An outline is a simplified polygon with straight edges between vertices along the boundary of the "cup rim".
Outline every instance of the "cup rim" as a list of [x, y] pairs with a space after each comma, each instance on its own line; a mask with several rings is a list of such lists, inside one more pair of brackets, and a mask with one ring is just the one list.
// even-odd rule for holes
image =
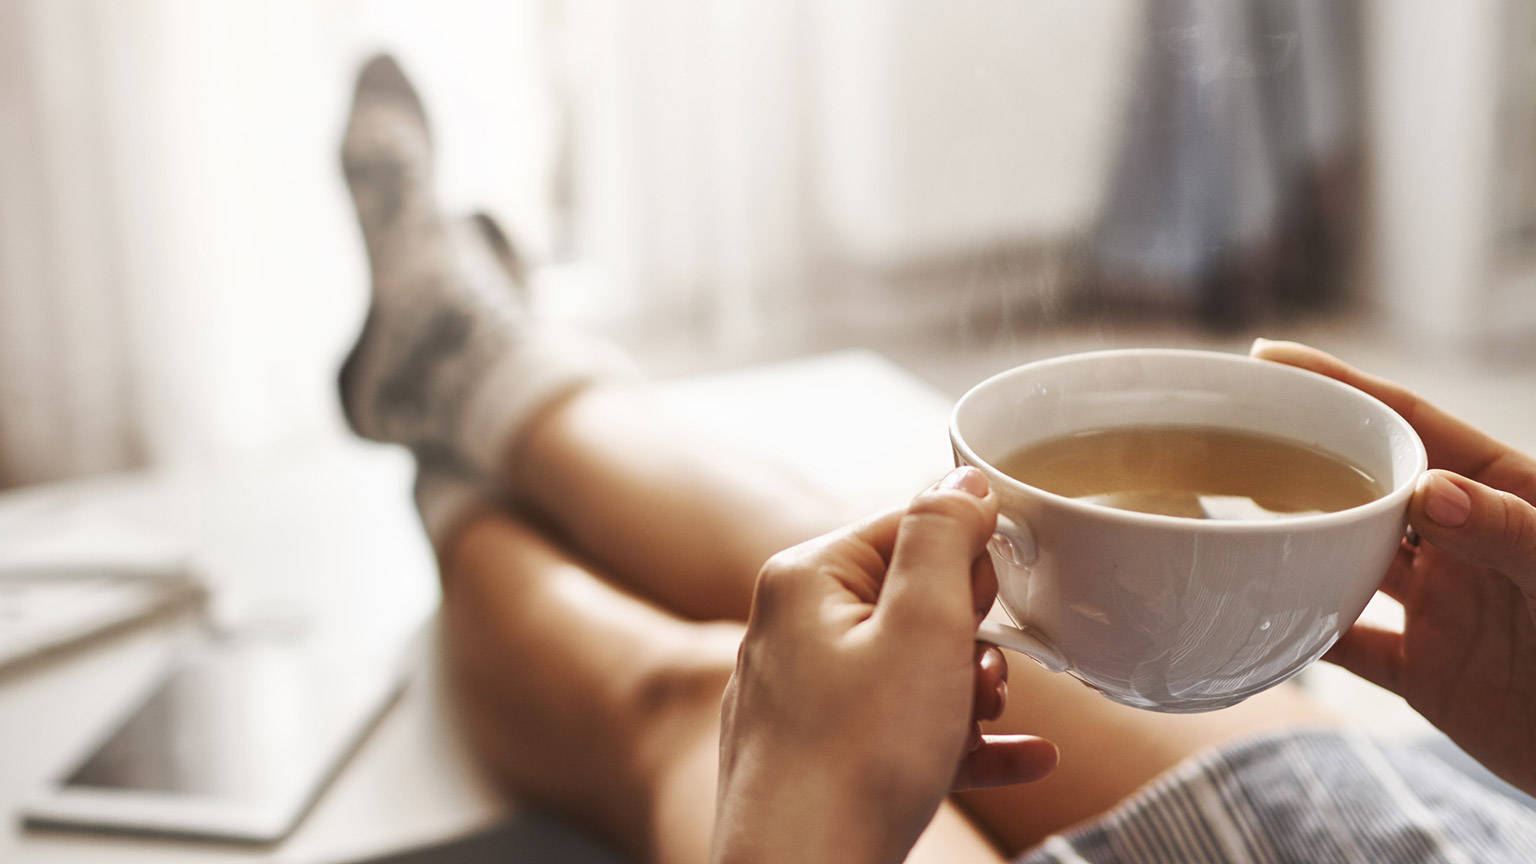
[[[1212, 350], [1165, 348], [1119, 348], [1064, 354], [1020, 364], [998, 372], [971, 386], [955, 403], [950, 413], [948, 433], [953, 447], [969, 465], [984, 471], [990, 484], [1000, 484], [1019, 493], [1038, 496], [1073, 513], [1146, 526], [1210, 532], [1275, 533], [1342, 523], [1404, 507], [1423, 473], [1428, 469], [1427, 452], [1417, 432], [1399, 413], [1374, 396], [1348, 384], [1307, 369], [1239, 354]], [[1374, 405], [1390, 423], [1401, 429], [1414, 449], [1414, 467], [1405, 481], [1370, 501], [1344, 510], [1284, 517], [1263, 521], [1219, 520], [1138, 512], [1089, 503], [1033, 486], [1004, 473], [987, 460], [980, 458], [960, 434], [959, 421], [962, 409], [979, 391], [1000, 379], [1016, 375], [1027, 369], [1112, 358], [1121, 356], [1189, 358], [1247, 365], [1262, 364], [1283, 374], [1292, 374], [1344, 392], [1368, 405]]]

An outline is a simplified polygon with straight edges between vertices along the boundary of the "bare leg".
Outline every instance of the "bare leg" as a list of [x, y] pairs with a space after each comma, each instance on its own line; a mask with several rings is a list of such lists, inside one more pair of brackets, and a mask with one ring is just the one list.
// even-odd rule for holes
[[[497, 515], [483, 515], [465, 526], [442, 556], [445, 573], [444, 620], [450, 662], [471, 738], [493, 773], [524, 799], [557, 811], [601, 834], [637, 861], [706, 862], [715, 802], [720, 695], [733, 667], [741, 625], [688, 623], [620, 590], [577, 563], [528, 525]], [[910, 860], [940, 862], [1000, 862], [1001, 856], [955, 806], [945, 805]]]
[[746, 620], [755, 575], [770, 555], [863, 515], [761, 463], [675, 423], [643, 389], [611, 386], [585, 389], [542, 415], [509, 453], [508, 483], [519, 499], [549, 519], [567, 541], [631, 587], [680, 615], [700, 620]]

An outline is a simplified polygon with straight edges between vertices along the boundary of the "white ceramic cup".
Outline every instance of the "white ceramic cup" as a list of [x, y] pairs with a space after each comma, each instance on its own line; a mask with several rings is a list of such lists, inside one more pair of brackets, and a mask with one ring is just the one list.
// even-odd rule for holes
[[[1358, 617], [1374, 594], [1405, 533], [1407, 506], [1417, 479], [1427, 467], [1425, 449], [1408, 422], [1375, 398], [1322, 375], [1272, 362], [1216, 352], [1147, 349], [1096, 352], [1059, 357], [1010, 369], [974, 386], [954, 407], [949, 428], [957, 463], [980, 468], [999, 499], [1001, 516], [989, 549], [997, 571], [1000, 605], [1017, 626], [984, 622], [977, 638], [1027, 654], [1054, 671], [1066, 671], [1119, 703], [1157, 711], [1183, 713], [1224, 708], [1289, 678], [1323, 654]], [[1329, 451], [1376, 477], [1390, 491], [1374, 501], [1343, 511], [1259, 521], [1217, 521], [1131, 512], [1070, 499], [1026, 485], [994, 468], [996, 462], [1026, 444], [1091, 429], [1145, 424], [1210, 426], [1269, 434]]]

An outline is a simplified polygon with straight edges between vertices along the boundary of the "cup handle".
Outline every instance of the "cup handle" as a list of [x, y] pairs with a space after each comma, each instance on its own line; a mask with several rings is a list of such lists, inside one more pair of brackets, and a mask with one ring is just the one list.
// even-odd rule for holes
[[1025, 655], [1039, 663], [1050, 672], [1064, 672], [1071, 666], [1067, 660], [1052, 646], [1042, 638], [1026, 630], [990, 620], [984, 620], [978, 629], [976, 636], [977, 640], [990, 643]]
[[[1027, 655], [1052, 672], [1064, 672], [1070, 665], [1057, 649], [1041, 637], [1025, 629], [987, 620], [982, 622], [977, 633], [977, 639]], [[989, 550], [1001, 560], [1011, 565], [1023, 567], [1033, 563], [1037, 550], [1033, 534], [1025, 525], [999, 514], [995, 531], [988, 545]]]

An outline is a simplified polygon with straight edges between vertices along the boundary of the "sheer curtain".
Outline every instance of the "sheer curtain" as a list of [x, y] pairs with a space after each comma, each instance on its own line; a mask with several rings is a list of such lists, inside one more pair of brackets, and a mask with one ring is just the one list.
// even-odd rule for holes
[[584, 259], [602, 263], [596, 277], [612, 316], [663, 330], [683, 325], [723, 362], [782, 348], [783, 335], [841, 327], [876, 328], [911, 298], [898, 296], [895, 287], [910, 280], [945, 304], [1000, 247], [1065, 245], [1086, 228], [1099, 203], [1127, 77], [1138, 4], [1101, 0], [1060, 0], [1007, 4], [978, 0], [935, 3], [864, 0], [656, 0], [646, 3], [566, 0], [564, 10], [575, 192], [572, 231]]
[[322, 438], [339, 430], [330, 378], [366, 306], [366, 270], [335, 160], [354, 69], [374, 49], [395, 52], [421, 89], [434, 123], [443, 198], [451, 210], [487, 209], [507, 223], [535, 263], [599, 262], [599, 266], [550, 267], [538, 300], [547, 312], [600, 326], [694, 319], [734, 342], [753, 330], [765, 286], [798, 285], [801, 179], [795, 48], [798, 5], [675, 0], [635, 4], [606, 0], [391, 2], [281, 0], [18, 0], [0, 5], [0, 485], [14, 485], [136, 465], [217, 458]]
[[[553, 308], [626, 329], [687, 331], [700, 336], [704, 347], [739, 357], [748, 355], [763, 336], [792, 315], [809, 284], [814, 226], [808, 185], [811, 67], [806, 53], [811, 35], [807, 1], [656, 0], [640, 4], [615, 0], [568, 0], [555, 4], [556, 91], [561, 95], [559, 128], [565, 156], [557, 165], [568, 188], [567, 210], [556, 215], [563, 238], [553, 251], [594, 263], [587, 286], [556, 286], [544, 299]], [[580, 299], [557, 295], [565, 289], [582, 293]]]
[[452, 210], [485, 209], [504, 220], [536, 267], [533, 299], [541, 314], [574, 319], [620, 336], [682, 337], [720, 363], [772, 354], [779, 334], [839, 326], [834, 308], [862, 315], [896, 302], [839, 276], [943, 270], [942, 291], [997, 244], [1068, 241], [1092, 213], [1102, 182], [1135, 5], [1102, 0], [1001, 4], [986, 0], [934, 4], [841, 0], [236, 0], [14, 0], [0, 5], [0, 486], [130, 466], [216, 459], [323, 440], [340, 433], [331, 377], [365, 312], [366, 267], [336, 160], [353, 74], [367, 53], [390, 49], [421, 89], [433, 121], [443, 202]]
[[205, 460], [319, 440], [339, 433], [331, 376], [366, 308], [366, 270], [336, 161], [353, 72], [367, 51], [390, 47], [422, 74], [425, 97], [445, 113], [438, 140], [445, 157], [444, 194], [458, 206], [490, 208], [531, 238], [547, 231], [548, 111], [536, 42], [540, 8], [531, 2], [362, 3], [297, 0], [18, 0], [0, 5], [0, 485], [14, 485], [131, 466]]

